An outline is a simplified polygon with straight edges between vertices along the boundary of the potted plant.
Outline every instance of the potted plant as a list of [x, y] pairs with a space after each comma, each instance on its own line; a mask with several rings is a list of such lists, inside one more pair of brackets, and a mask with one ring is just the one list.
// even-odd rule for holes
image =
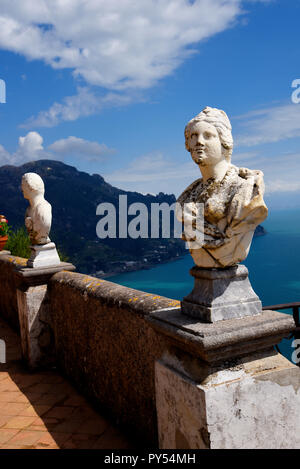
[[5, 216], [1, 215], [0, 216], [0, 251], [2, 251], [7, 243], [9, 231], [8, 221], [6, 220]]

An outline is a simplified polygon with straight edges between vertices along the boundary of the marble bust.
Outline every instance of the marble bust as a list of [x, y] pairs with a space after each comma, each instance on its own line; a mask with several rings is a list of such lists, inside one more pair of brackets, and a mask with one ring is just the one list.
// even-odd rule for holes
[[29, 236], [31, 244], [31, 256], [27, 263], [27, 267], [34, 268], [42, 268], [60, 265], [60, 259], [55, 244], [51, 241], [49, 237], [52, 221], [52, 207], [44, 198], [45, 189], [43, 180], [37, 173], [27, 173], [23, 175], [21, 185], [24, 198], [29, 201], [29, 206], [26, 211], [25, 216], [25, 223]]
[[[263, 173], [261, 171], [235, 167], [231, 162], [233, 143], [230, 121], [224, 111], [207, 106], [203, 111], [190, 121], [185, 128], [185, 145], [193, 160], [199, 167], [202, 177], [196, 180], [186, 188], [177, 201], [185, 212], [185, 217], [192, 223], [197, 219], [197, 204], [203, 204], [204, 212], [204, 223], [202, 240], [197, 244], [198, 237], [191, 239], [189, 230], [183, 232], [183, 238], [187, 241], [190, 248], [190, 252], [197, 267], [208, 268], [223, 268], [236, 265], [247, 257], [256, 226], [266, 218], [268, 211], [263, 199], [264, 191]], [[181, 215], [180, 221], [184, 221]]]
[[51, 228], [52, 218], [52, 210], [51, 206], [44, 198], [45, 189], [43, 180], [37, 173], [26, 173], [22, 178], [22, 191], [25, 199], [29, 200], [29, 206], [26, 211], [25, 216], [25, 223], [30, 239], [32, 245], [44, 245], [50, 242], [49, 233]]

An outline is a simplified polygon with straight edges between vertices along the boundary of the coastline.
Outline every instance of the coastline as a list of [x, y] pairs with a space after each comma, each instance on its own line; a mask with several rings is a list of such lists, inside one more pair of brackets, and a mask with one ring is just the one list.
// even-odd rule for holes
[[122, 269], [118, 268], [102, 274], [98, 272], [92, 273], [88, 275], [98, 278], [105, 279], [118, 275], [144, 270], [149, 270], [162, 264], [166, 264], [183, 258], [189, 253], [188, 249], [185, 254], [176, 256], [161, 260], [157, 262], [153, 263], [141, 261], [138, 261], [133, 265], [125, 267], [125, 265]]
[[[144, 270], [149, 270], [162, 264], [173, 262], [182, 258], [189, 254], [189, 250], [187, 248], [185, 254], [179, 254], [176, 256], [171, 257], [167, 259], [160, 259], [155, 262], [151, 262], [142, 260], [140, 261], [120, 262], [121, 265], [107, 272], [100, 271], [89, 274], [91, 276], [98, 278], [104, 279], [113, 277], [118, 275]], [[254, 237], [259, 237], [263, 236], [267, 234], [267, 232], [263, 226], [259, 225], [258, 226], [255, 231]]]

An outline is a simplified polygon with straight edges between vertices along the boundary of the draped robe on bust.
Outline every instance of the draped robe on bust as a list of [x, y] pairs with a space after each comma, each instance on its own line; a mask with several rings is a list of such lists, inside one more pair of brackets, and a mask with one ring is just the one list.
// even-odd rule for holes
[[[218, 182], [210, 178], [205, 184], [201, 178], [193, 182], [180, 196], [177, 201], [184, 210], [184, 204], [189, 204], [185, 211], [185, 220], [191, 225], [183, 232], [183, 237], [190, 245], [190, 252], [197, 266], [205, 268], [222, 268], [236, 264], [246, 258], [249, 251], [252, 239], [256, 226], [267, 217], [268, 210], [263, 200], [264, 190], [263, 173], [258, 170], [251, 170], [230, 165], [222, 181]], [[195, 226], [195, 221], [198, 216], [196, 203], [204, 205], [204, 240], [197, 245], [197, 241], [190, 244], [193, 240], [191, 226]], [[179, 213], [178, 217], [182, 222], [184, 217]]]

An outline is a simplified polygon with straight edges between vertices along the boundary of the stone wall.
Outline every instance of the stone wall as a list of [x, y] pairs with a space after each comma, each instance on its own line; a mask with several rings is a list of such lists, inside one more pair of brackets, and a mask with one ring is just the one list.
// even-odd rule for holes
[[26, 260], [21, 258], [3, 254], [0, 253], [0, 313], [3, 318], [15, 329], [19, 330], [19, 324], [18, 313], [17, 300], [16, 283], [14, 273], [14, 269], [16, 265], [25, 265]]
[[[167, 449], [226, 448], [300, 448], [298, 423], [289, 416], [300, 410], [300, 370], [274, 351], [274, 347], [295, 328], [292, 316], [272, 311], [264, 311], [256, 316], [206, 323], [183, 315], [178, 301], [135, 290], [85, 275], [64, 270], [57, 273], [38, 272], [39, 282], [35, 270], [19, 268], [26, 263], [25, 259], [0, 254], [0, 314], [14, 326], [18, 327], [18, 308], [21, 319], [22, 352], [26, 363], [34, 369], [39, 366], [46, 367], [55, 363], [70, 380], [104, 413], [141, 441], [142, 447]], [[259, 406], [267, 400], [270, 404], [261, 419], [250, 410]], [[295, 389], [289, 398], [291, 402], [285, 416], [287, 388]], [[233, 428], [229, 440], [223, 437], [229, 427]], [[266, 427], [265, 422], [271, 422], [272, 433]], [[219, 409], [225, 417], [219, 418], [216, 413]], [[219, 396], [219, 408], [216, 404], [215, 395]], [[63, 263], [60, 268], [68, 268]]]
[[[54, 350], [57, 365], [93, 403], [117, 423], [123, 425], [137, 437], [153, 446], [157, 446], [157, 422], [155, 398], [155, 361], [161, 357], [168, 346], [165, 336], [155, 331], [147, 319], [151, 312], [167, 308], [178, 307], [179, 302], [128, 288], [103, 280], [76, 273], [63, 272], [53, 275], [49, 283], [47, 297], [49, 320], [54, 338]], [[19, 328], [16, 288], [17, 284], [13, 271], [16, 265], [25, 265], [25, 259], [4, 255], [0, 255], [0, 314], [15, 328]]]
[[136, 433], [151, 444], [157, 446], [157, 421], [155, 399], [155, 360], [161, 357], [167, 345], [163, 336], [155, 332], [146, 319], [151, 311], [177, 306], [179, 302], [131, 289], [106, 281], [76, 273], [62, 272], [53, 276], [49, 285], [49, 299], [52, 310], [52, 323], [55, 339], [55, 346], [58, 364], [86, 395], [102, 406], [102, 410], [109, 409], [114, 419]]

